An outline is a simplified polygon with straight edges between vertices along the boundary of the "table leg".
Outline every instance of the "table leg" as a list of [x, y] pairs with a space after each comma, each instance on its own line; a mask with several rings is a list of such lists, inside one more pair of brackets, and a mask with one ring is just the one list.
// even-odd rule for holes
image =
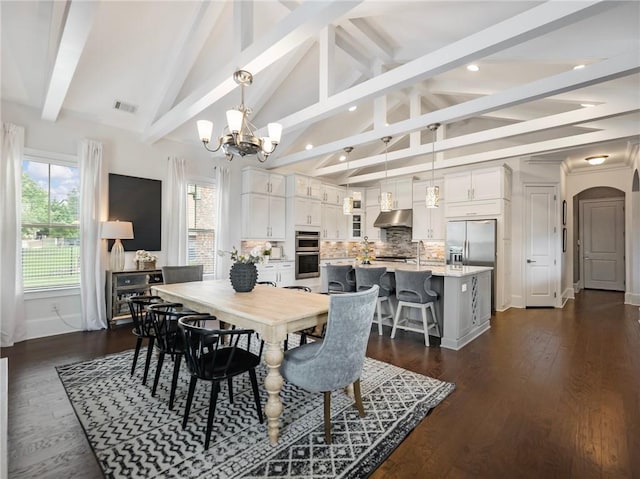
[[283, 351], [280, 342], [269, 342], [267, 344], [266, 356], [265, 356], [268, 372], [265, 381], [265, 388], [268, 393], [268, 398], [265, 410], [268, 426], [268, 434], [272, 444], [276, 444], [279, 436], [279, 418], [283, 410], [283, 406], [279, 396], [281, 390], [283, 385], [283, 379], [280, 373], [279, 368], [283, 359]]

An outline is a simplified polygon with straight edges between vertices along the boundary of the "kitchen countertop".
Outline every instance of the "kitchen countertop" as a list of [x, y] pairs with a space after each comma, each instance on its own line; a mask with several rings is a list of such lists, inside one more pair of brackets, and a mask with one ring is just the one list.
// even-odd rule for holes
[[[442, 263], [437, 263], [427, 264], [423, 263], [419, 265], [395, 262], [374, 261], [371, 265], [355, 265], [358, 267], [368, 268], [385, 266], [388, 271], [392, 272], [396, 270], [411, 271], [425, 271], [430, 270], [434, 276], [463, 277], [468, 276], [487, 271], [490, 271], [494, 268], [485, 266], [461, 266], [445, 265]], [[354, 261], [337, 261], [331, 264], [354, 264]], [[324, 268], [326, 265], [322, 265]]]

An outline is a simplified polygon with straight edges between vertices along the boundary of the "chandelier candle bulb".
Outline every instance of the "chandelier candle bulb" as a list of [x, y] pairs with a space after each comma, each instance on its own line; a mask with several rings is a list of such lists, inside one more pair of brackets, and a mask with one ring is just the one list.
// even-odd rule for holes
[[197, 125], [199, 136], [201, 141], [207, 143], [211, 141], [212, 134], [213, 130], [213, 122], [206, 120], [197, 120]]
[[233, 133], [237, 133], [241, 131], [243, 121], [244, 117], [244, 113], [242, 111], [234, 110], [229, 110], [226, 112], [226, 116], [229, 129]]

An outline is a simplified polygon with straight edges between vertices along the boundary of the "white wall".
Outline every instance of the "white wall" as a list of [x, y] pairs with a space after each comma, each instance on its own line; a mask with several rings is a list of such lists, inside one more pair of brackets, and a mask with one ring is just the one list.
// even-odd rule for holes
[[[630, 280], [627, 285], [625, 297], [625, 302], [629, 304], [640, 305], [640, 191], [631, 192], [629, 200], [631, 207], [631, 222], [630, 226], [627, 230], [627, 236], [630, 246], [628, 257], [628, 265], [630, 265], [630, 270], [628, 275]], [[632, 170], [631, 177], [627, 180], [632, 184], [634, 171], [640, 173], [640, 144], [634, 144], [631, 153], [632, 161]]]
[[[167, 173], [167, 158], [172, 155], [187, 159], [187, 176], [191, 178], [213, 178], [215, 165], [228, 163], [225, 159], [213, 160], [213, 155], [205, 151], [197, 139], [197, 134], [194, 124], [194, 145], [189, 145], [163, 140], [153, 144], [142, 143], [134, 133], [101, 125], [63, 113], [55, 123], [41, 120], [39, 111], [12, 103], [2, 102], [2, 121], [18, 124], [25, 128], [25, 147], [48, 152], [76, 155], [79, 140], [86, 138], [102, 141], [103, 146], [103, 159], [106, 172], [154, 179], [165, 181]], [[78, 328], [80, 316], [80, 298], [78, 289], [59, 292], [31, 293], [24, 299], [27, 318], [27, 339], [73, 331]], [[231, 202], [231, 224], [226, 226], [232, 229], [231, 240], [239, 245], [240, 231], [240, 163], [237, 158], [232, 164], [232, 191], [234, 197]], [[164, 263], [166, 241], [163, 236], [158, 265]], [[133, 252], [126, 252], [126, 267], [133, 267]], [[169, 206], [163, 196], [163, 217]], [[58, 306], [60, 317], [51, 310], [54, 303]], [[105, 188], [105, 204], [108, 198]], [[106, 240], [103, 251], [106, 256]]]

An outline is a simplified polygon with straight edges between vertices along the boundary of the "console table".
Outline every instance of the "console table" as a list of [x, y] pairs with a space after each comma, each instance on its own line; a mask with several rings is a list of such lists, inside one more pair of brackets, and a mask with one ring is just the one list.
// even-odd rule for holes
[[148, 294], [152, 285], [163, 284], [162, 269], [151, 269], [149, 270], [136, 270], [112, 271], [106, 271], [106, 284], [105, 288], [106, 300], [106, 308], [107, 320], [110, 327], [116, 324], [117, 320], [130, 319], [130, 311], [128, 305], [128, 299], [133, 296], [137, 295]]

